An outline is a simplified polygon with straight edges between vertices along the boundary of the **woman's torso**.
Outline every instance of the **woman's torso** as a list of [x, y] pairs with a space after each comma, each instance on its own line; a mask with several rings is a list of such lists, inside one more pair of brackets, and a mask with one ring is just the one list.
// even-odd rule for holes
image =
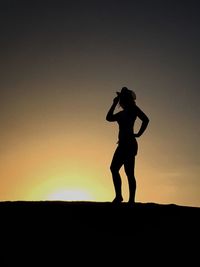
[[119, 116], [117, 121], [119, 126], [119, 132], [118, 136], [119, 140], [119, 143], [128, 143], [134, 140], [134, 124], [137, 116], [136, 107], [134, 107], [128, 110], [124, 110], [120, 112]]

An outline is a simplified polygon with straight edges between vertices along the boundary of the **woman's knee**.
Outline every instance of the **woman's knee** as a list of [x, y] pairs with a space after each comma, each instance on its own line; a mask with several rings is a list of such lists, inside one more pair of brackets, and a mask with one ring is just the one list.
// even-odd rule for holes
[[115, 165], [111, 164], [110, 169], [111, 173], [114, 174], [118, 174], [119, 172], [119, 167], [118, 169]]

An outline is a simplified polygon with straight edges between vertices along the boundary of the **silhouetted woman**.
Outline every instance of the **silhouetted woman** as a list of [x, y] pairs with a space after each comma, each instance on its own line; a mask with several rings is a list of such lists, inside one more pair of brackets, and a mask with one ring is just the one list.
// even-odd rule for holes
[[[135, 201], [136, 185], [136, 181], [134, 172], [135, 166], [135, 157], [137, 154], [138, 148], [138, 144], [136, 139], [142, 135], [146, 129], [149, 122], [149, 120], [145, 113], [135, 104], [136, 96], [134, 92], [125, 87], [122, 87], [121, 92], [117, 92], [117, 96], [114, 98], [113, 103], [106, 116], [106, 120], [110, 122], [117, 122], [119, 126], [118, 145], [114, 153], [110, 168], [112, 175], [115, 191], [115, 197], [112, 203], [119, 203], [123, 201], [121, 186], [121, 179], [119, 171], [123, 164], [124, 165], [124, 169], [128, 179], [129, 191], [129, 198], [128, 202], [133, 205]], [[134, 124], [137, 117], [141, 120], [141, 125], [139, 131], [136, 133], [134, 133]], [[114, 114], [115, 109], [118, 103], [122, 107], [122, 111], [120, 111]]]

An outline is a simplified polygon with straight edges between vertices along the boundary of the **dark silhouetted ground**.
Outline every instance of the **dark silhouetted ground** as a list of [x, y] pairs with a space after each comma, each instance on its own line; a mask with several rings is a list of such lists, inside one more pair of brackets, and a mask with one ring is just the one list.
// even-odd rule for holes
[[129, 206], [125, 203], [115, 207], [112, 203], [106, 202], [75, 202], [53, 201], [29, 202], [18, 201], [16, 202], [0, 202], [0, 231], [1, 251], [0, 266], [51, 266], [84, 266], [88, 265], [93, 266], [147, 266], [151, 265], [164, 266], [180, 266], [184, 263], [188, 266], [199, 266], [200, 214], [200, 208], [174, 205], [163, 205], [152, 203], [138, 203], [134, 206]]

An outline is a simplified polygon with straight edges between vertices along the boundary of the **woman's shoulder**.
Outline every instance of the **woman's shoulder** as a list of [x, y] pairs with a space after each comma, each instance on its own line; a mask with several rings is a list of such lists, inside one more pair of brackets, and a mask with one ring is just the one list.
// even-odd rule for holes
[[137, 105], [136, 104], [134, 110], [135, 108], [135, 112], [141, 112], [143, 110]]

